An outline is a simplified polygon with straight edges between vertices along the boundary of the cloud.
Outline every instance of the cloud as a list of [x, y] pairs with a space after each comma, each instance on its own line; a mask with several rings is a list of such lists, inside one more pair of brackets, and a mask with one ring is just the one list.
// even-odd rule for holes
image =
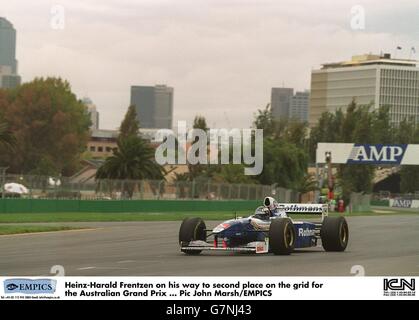
[[[101, 116], [101, 128], [114, 128], [118, 126], [128, 106], [131, 85], [149, 85], [165, 83], [175, 88], [174, 108], [175, 118], [190, 122], [197, 113], [206, 116], [209, 124], [218, 126], [250, 127], [254, 113], [269, 101], [271, 87], [284, 85], [301, 90], [310, 88], [310, 71], [322, 63], [347, 59], [352, 55], [368, 52], [392, 52], [396, 45], [419, 47], [417, 40], [418, 5], [413, 1], [400, 1], [395, 10], [393, 1], [316, 1], [231, 0], [215, 1], [181, 0], [177, 1], [151, 0], [144, 1], [124, 0], [93, 1], [63, 0], [58, 3], [65, 8], [65, 30], [52, 30], [50, 25], [52, 1], [42, 0], [35, 2], [19, 0], [2, 4], [3, 15], [13, 22], [18, 32], [18, 57], [24, 82], [36, 76], [58, 75], [69, 80], [78, 96], [88, 95], [97, 105]], [[357, 3], [365, 7], [367, 29], [356, 31], [350, 29], [351, 7]]]

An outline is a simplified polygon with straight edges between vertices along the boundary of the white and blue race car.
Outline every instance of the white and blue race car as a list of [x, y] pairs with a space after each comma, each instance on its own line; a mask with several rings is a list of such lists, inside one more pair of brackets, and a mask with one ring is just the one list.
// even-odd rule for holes
[[[207, 229], [204, 221], [200, 218], [187, 218], [183, 220], [179, 232], [179, 238], [180, 250], [186, 254], [193, 255], [200, 254], [203, 250], [231, 251], [255, 253], [273, 253], [277, 255], [290, 255], [295, 249], [319, 246], [319, 239], [325, 251], [344, 251], [348, 245], [349, 233], [347, 221], [343, 216], [329, 217], [327, 204], [277, 204], [272, 198], [267, 197], [264, 202], [264, 206], [258, 207], [253, 215], [245, 218], [237, 218], [225, 221], [212, 229]], [[288, 217], [288, 214], [316, 214], [321, 215], [321, 221], [317, 222], [301, 221], [295, 221]]]

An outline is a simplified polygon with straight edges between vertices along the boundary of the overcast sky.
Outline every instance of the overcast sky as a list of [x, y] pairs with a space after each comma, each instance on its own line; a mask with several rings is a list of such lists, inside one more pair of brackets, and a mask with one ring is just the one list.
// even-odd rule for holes
[[[9, 19], [17, 30], [17, 58], [19, 62], [19, 72], [25, 82], [37, 76], [59, 76], [68, 80], [78, 97], [89, 96], [97, 106], [100, 113], [100, 128], [113, 129], [118, 126], [129, 104], [131, 85], [144, 85], [165, 84], [174, 87], [174, 120], [185, 120], [190, 124], [196, 114], [206, 116], [210, 127], [250, 127], [255, 111], [269, 103], [271, 87], [292, 87], [298, 90], [309, 89], [311, 69], [319, 67], [321, 63], [349, 59], [353, 54], [389, 52], [394, 54], [396, 46], [402, 46], [403, 50], [397, 52], [397, 57], [409, 58], [410, 47], [416, 47], [417, 53], [414, 58], [419, 58], [419, 2], [415, 0], [372, 0], [368, 1], [330, 0], [213, 0], [60, 0], [55, 1], [1, 0], [0, 15]], [[354, 29], [350, 26], [360, 11], [350, 12], [355, 5], [361, 5], [365, 12], [365, 29]], [[51, 12], [56, 4], [64, 8], [64, 28], [60, 28], [59, 14]]]

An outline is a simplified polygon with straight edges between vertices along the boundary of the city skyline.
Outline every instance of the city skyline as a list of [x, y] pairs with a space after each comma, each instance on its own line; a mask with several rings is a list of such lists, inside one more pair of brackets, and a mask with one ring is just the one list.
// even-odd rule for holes
[[[176, 90], [173, 121], [184, 120], [191, 124], [196, 113], [205, 115], [209, 126], [226, 127], [250, 127], [255, 112], [269, 103], [271, 87], [285, 86], [300, 91], [310, 87], [310, 71], [325, 62], [342, 60], [351, 55], [373, 52], [396, 52], [398, 57], [408, 58], [410, 47], [419, 47], [417, 40], [418, 32], [413, 23], [418, 17], [418, 5], [413, 1], [404, 1], [396, 8], [388, 1], [371, 1], [363, 3], [322, 1], [315, 4], [307, 1], [279, 3], [272, 1], [225, 1], [221, 3], [182, 1], [176, 2], [176, 6], [167, 1], [92, 1], [87, 4], [80, 1], [64, 1], [60, 3], [65, 10], [65, 25], [63, 29], [51, 28], [51, 19], [55, 18], [50, 1], [40, 0], [36, 5], [28, 1], [19, 1], [3, 4], [0, 15], [12, 22], [17, 32], [17, 55], [22, 82], [30, 81], [36, 76], [59, 76], [68, 80], [79, 98], [87, 96], [95, 102], [101, 114], [101, 127], [107, 129], [118, 128], [130, 102], [129, 87], [136, 83], [148, 84], [167, 83]], [[365, 30], [351, 30], [351, 9], [356, 3], [365, 7]], [[316, 18], [308, 15], [309, 9], [316, 10]], [[397, 45], [404, 49], [395, 51]], [[320, 10], [327, 5], [328, 11]]]
[[18, 73], [18, 62], [16, 59], [16, 30], [11, 22], [4, 18], [0, 17], [0, 88], [13, 88], [20, 84], [21, 79]]
[[165, 85], [146, 86], [142, 85], [131, 85], [130, 105], [136, 106], [135, 107], [140, 128], [151, 129], [172, 129], [173, 123], [173, 113], [174, 97], [173, 99], [174, 92], [173, 88]]

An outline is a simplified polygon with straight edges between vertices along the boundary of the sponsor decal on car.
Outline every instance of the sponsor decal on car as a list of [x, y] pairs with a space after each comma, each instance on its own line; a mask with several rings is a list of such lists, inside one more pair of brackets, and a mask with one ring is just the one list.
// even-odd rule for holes
[[303, 237], [310, 237], [315, 235], [315, 231], [314, 229], [304, 228], [299, 228], [298, 231], [298, 236]]
[[259, 253], [267, 253], [268, 251], [269, 244], [268, 243], [269, 239], [267, 238], [266, 237], [264, 242], [258, 242], [256, 246], [256, 251], [254, 252]]
[[213, 229], [213, 232], [216, 233], [220, 232], [230, 227], [231, 225], [227, 223], [223, 223], [219, 225]]
[[279, 204], [279, 209], [284, 210], [288, 213], [322, 213], [326, 210], [325, 209], [324, 205], [320, 204]]

